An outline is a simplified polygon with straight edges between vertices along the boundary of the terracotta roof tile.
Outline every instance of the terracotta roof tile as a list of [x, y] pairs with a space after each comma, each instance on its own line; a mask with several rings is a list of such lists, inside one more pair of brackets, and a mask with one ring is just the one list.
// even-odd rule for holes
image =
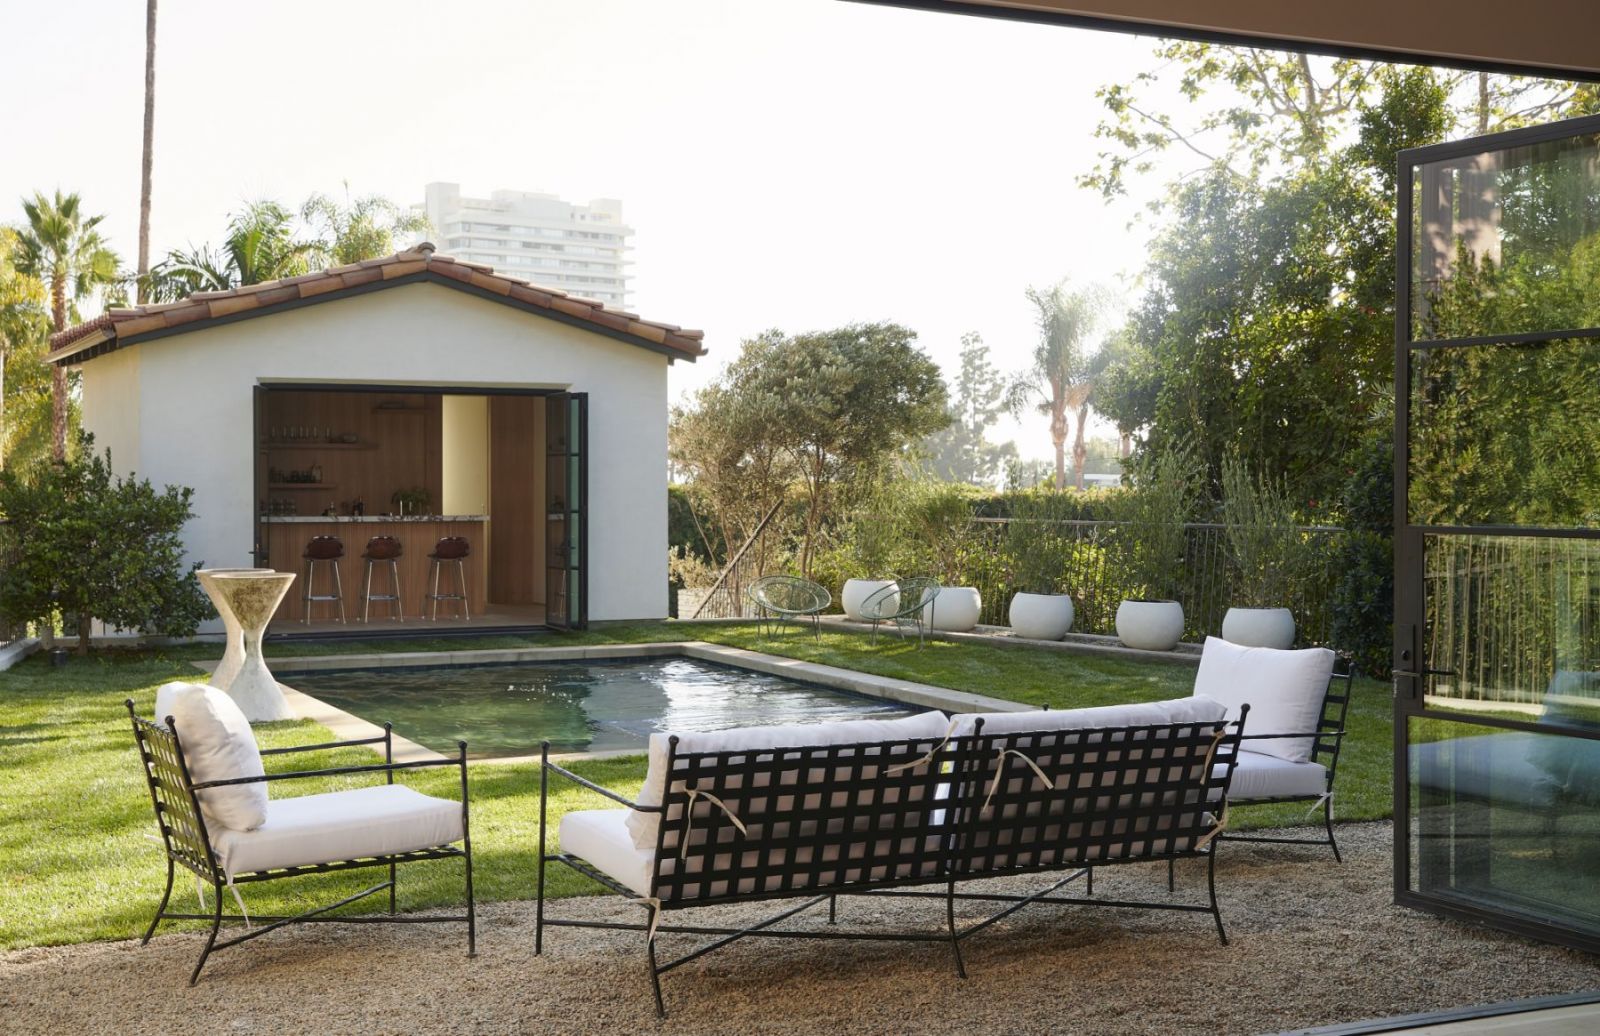
[[271, 309], [283, 304], [329, 296], [377, 282], [419, 277], [459, 283], [518, 302], [530, 311], [553, 310], [608, 331], [632, 337], [641, 344], [665, 348], [690, 360], [704, 354], [703, 332], [643, 319], [634, 313], [606, 308], [602, 303], [496, 272], [488, 265], [436, 254], [426, 243], [396, 254], [287, 278], [224, 290], [198, 292], [175, 302], [109, 309], [102, 315], [52, 336], [50, 360], [65, 366], [126, 345], [125, 340], [150, 333]]

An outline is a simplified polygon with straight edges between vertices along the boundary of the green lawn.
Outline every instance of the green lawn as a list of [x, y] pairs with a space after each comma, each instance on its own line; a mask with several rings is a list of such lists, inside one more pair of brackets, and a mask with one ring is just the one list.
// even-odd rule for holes
[[[159, 683], [197, 675], [189, 661], [216, 656], [216, 647], [187, 646], [140, 652], [110, 652], [54, 669], [39, 655], [0, 676], [0, 948], [129, 937], [143, 930], [163, 888], [164, 864], [123, 703], [130, 696], [147, 716]], [[271, 655], [291, 655], [701, 639], [1058, 708], [1176, 697], [1189, 693], [1193, 668], [934, 641], [919, 650], [888, 637], [872, 645], [864, 634], [827, 632], [818, 643], [799, 635], [767, 639], [746, 626], [633, 624], [562, 636], [436, 639], [273, 646]], [[538, 776], [536, 765], [507, 764], [471, 767], [476, 884], [480, 901], [533, 896], [537, 832]], [[1340, 818], [1375, 819], [1390, 815], [1390, 723], [1387, 685], [1359, 680], [1339, 779]], [[286, 913], [360, 889], [373, 872], [302, 879], [248, 890], [251, 912]], [[454, 904], [460, 896], [460, 865], [430, 862], [400, 869], [401, 908]], [[573, 768], [596, 781], [631, 794], [643, 779], [643, 758], [582, 763]], [[328, 732], [309, 721], [258, 726], [263, 747], [328, 740]], [[362, 749], [269, 759], [274, 770], [372, 761]], [[1236, 827], [1303, 822], [1303, 808], [1279, 806], [1233, 811]], [[453, 770], [422, 771], [407, 780], [423, 791], [455, 796]], [[565, 789], [552, 802], [552, 813], [607, 804], [594, 795]], [[582, 883], [560, 868], [550, 871], [558, 895], [582, 891]], [[294, 794], [344, 787], [338, 780], [310, 780]], [[195, 903], [181, 876], [174, 902]], [[277, 784], [274, 794], [291, 794], [288, 785]]]

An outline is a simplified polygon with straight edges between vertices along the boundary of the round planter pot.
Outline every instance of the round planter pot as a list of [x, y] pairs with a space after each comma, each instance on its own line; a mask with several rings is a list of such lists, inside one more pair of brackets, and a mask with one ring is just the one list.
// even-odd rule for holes
[[1069, 594], [1042, 594], [1019, 592], [1011, 599], [1008, 614], [1013, 634], [1020, 638], [1053, 641], [1061, 639], [1071, 627], [1074, 617], [1074, 606]]
[[961, 587], [941, 587], [933, 603], [931, 629], [949, 632], [968, 632], [977, 625], [981, 612], [981, 595], [976, 587], [965, 586]]
[[1233, 607], [1226, 612], [1222, 625], [1222, 639], [1243, 646], [1288, 649], [1293, 646], [1296, 628], [1292, 613], [1288, 608], [1241, 608]]
[[1184, 626], [1184, 615], [1181, 605], [1175, 601], [1139, 601], [1123, 600], [1119, 606], [1115, 621], [1118, 637], [1125, 646], [1138, 649], [1161, 651], [1172, 650], [1180, 641]]
[[886, 587], [895, 585], [895, 579], [849, 579], [844, 584], [840, 597], [840, 602], [847, 618], [857, 622], [869, 621], [862, 614], [860, 610], [862, 604], [869, 596]]

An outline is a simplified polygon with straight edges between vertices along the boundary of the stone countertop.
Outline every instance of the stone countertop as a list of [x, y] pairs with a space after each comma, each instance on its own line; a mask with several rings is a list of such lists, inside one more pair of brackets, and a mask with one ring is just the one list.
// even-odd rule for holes
[[373, 515], [351, 516], [347, 515], [333, 516], [311, 515], [276, 515], [259, 517], [260, 522], [272, 524], [318, 523], [352, 524], [369, 523], [427, 523], [450, 522], [488, 522], [490, 515]]

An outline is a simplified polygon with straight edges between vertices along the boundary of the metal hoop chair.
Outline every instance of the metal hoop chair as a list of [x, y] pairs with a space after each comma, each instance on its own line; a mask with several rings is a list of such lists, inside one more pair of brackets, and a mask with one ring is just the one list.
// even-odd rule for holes
[[918, 577], [899, 581], [881, 589], [866, 598], [861, 607], [861, 614], [871, 622], [874, 642], [880, 624], [891, 623], [903, 640], [909, 629], [915, 629], [919, 648], [923, 644], [925, 631], [932, 623], [936, 600], [942, 588], [937, 579]]
[[747, 589], [747, 596], [756, 606], [763, 634], [770, 628], [774, 632], [783, 623], [792, 620], [799, 622], [809, 619], [815, 637], [820, 639], [820, 615], [832, 602], [831, 592], [819, 584], [799, 577], [784, 575], [769, 575], [758, 579]]

